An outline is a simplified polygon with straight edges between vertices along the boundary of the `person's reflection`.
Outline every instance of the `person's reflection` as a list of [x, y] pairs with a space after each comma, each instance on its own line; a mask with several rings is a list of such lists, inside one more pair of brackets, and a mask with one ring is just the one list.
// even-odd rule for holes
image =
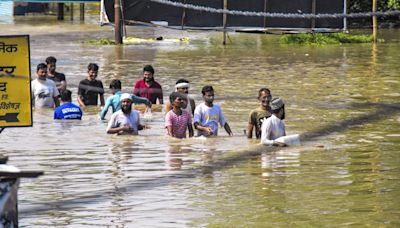
[[126, 168], [130, 166], [130, 162], [129, 162], [132, 158], [135, 151], [139, 151], [139, 147], [137, 144], [133, 143], [130, 137], [120, 137], [121, 141], [114, 143], [110, 149], [110, 157], [109, 159], [111, 163], [111, 173], [112, 183], [114, 191], [111, 192], [111, 209], [110, 211], [116, 213], [110, 216], [115, 224], [125, 224], [126, 213], [127, 209], [126, 203], [129, 196], [126, 192], [125, 182], [128, 178], [129, 174]]
[[265, 151], [261, 153], [261, 165], [262, 171], [261, 175], [267, 180], [269, 180], [275, 177], [285, 177], [289, 175], [296, 174], [294, 170], [296, 170], [289, 167], [291, 167], [300, 165], [299, 159], [300, 151], [292, 149], [286, 148], [288, 149], [283, 149], [276, 151]]
[[172, 170], [180, 170], [182, 167], [183, 163], [183, 159], [184, 153], [181, 144], [175, 144], [169, 143], [166, 147], [166, 154], [165, 152], [166, 159], [165, 157], [167, 169]]

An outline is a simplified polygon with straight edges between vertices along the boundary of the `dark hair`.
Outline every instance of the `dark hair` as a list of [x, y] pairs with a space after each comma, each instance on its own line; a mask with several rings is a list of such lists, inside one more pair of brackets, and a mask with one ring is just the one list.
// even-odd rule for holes
[[72, 100], [71, 97], [72, 92], [69, 90], [67, 89], [61, 92], [61, 100], [64, 101], [70, 101]]
[[271, 93], [269, 89], [264, 87], [265, 88], [261, 88], [258, 93], [258, 98], [260, 98], [262, 92], [263, 92], [267, 93], [271, 95]]
[[189, 81], [185, 79], [180, 79], [178, 80], [177, 80], [176, 84], [183, 83], [189, 83]]
[[88, 67], [88, 71], [93, 70], [94, 71], [98, 71], [99, 67], [96, 63], [89, 63]]
[[155, 72], [153, 67], [150, 65], [146, 65], [145, 67], [144, 65], [143, 72], [148, 71], [146, 72], [151, 72], [153, 75], [154, 73]]
[[41, 63], [37, 65], [37, 71], [39, 71], [41, 69], [47, 69], [47, 65], [45, 63]]
[[208, 86], [205, 86], [203, 87], [201, 93], [202, 91], [202, 93], [204, 96], [206, 92], [213, 92], [214, 90], [212, 86], [206, 85]]
[[179, 98], [185, 99], [184, 95], [178, 92], [172, 92], [169, 97], [171, 105], [173, 104], [173, 102], [177, 99], [175, 98], [181, 97]]
[[57, 60], [54, 56], [50, 56], [48, 57], [47, 57], [45, 61], [46, 61], [47, 64], [54, 64], [58, 61]]
[[113, 79], [115, 80], [112, 80], [109, 86], [110, 89], [120, 89], [122, 88], [121, 81], [117, 79]]

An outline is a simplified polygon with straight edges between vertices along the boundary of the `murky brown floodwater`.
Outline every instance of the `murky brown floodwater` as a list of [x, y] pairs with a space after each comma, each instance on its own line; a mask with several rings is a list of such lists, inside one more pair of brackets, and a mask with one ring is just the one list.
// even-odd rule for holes
[[[172, 91], [176, 80], [183, 77], [191, 81], [191, 92], [197, 103], [201, 102], [200, 88], [209, 83], [216, 89], [216, 103], [220, 103], [235, 135], [230, 139], [222, 129], [219, 137], [205, 140], [194, 139], [178, 140], [165, 138], [163, 127], [163, 113], [155, 112], [151, 119], [146, 119], [152, 129], [143, 131], [140, 136], [110, 136], [105, 133], [106, 123], [97, 119], [98, 108], [86, 109], [82, 122], [57, 122], [52, 120], [52, 110], [35, 110], [33, 128], [6, 128], [1, 135], [0, 154], [10, 156], [9, 163], [26, 170], [45, 170], [45, 175], [35, 180], [23, 179], [19, 191], [20, 226], [25, 227], [260, 227], [315, 226], [400, 226], [400, 103], [400, 55], [399, 30], [381, 31], [381, 36], [387, 39], [387, 43], [320, 46], [279, 45], [276, 36], [249, 34], [230, 34], [232, 43], [223, 48], [220, 33], [187, 32], [139, 27], [128, 28], [129, 36], [176, 38], [189, 37], [190, 43], [167, 41], [118, 47], [89, 45], [79, 42], [88, 39], [113, 37], [113, 32], [110, 27], [66, 21], [62, 23], [54, 21], [46, 25], [42, 19], [16, 19], [13, 24], [0, 24], [0, 35], [30, 34], [32, 70], [50, 54], [58, 57], [58, 70], [66, 74], [69, 88], [73, 91], [76, 102], [77, 83], [86, 76], [86, 67], [90, 61], [100, 64], [100, 78], [106, 86], [115, 78], [122, 79], [124, 91], [132, 91], [135, 80], [141, 78], [142, 65], [153, 64], [156, 70], [155, 78], [163, 85], [165, 98]], [[256, 140], [247, 140], [243, 134], [249, 111], [258, 105], [256, 98], [258, 89], [265, 86], [270, 87], [274, 96], [282, 96], [287, 106], [287, 133], [301, 133], [304, 137], [303, 146], [276, 150], [258, 145]]]

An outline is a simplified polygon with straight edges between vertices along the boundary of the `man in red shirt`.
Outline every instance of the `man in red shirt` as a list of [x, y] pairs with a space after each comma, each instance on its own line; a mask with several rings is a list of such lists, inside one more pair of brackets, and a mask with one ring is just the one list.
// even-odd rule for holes
[[146, 65], [143, 69], [143, 79], [141, 80], [136, 81], [136, 83], [134, 89], [134, 95], [147, 98], [152, 104], [156, 104], [157, 99], [158, 97], [159, 104], [163, 104], [163, 95], [161, 85], [157, 82], [155, 81], [153, 76], [154, 74], [154, 70], [152, 66], [150, 65]]

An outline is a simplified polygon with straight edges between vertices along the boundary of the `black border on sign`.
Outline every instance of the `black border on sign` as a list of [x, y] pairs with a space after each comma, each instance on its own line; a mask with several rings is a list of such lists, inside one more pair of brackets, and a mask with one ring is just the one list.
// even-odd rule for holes
[[29, 70], [29, 91], [30, 111], [30, 116], [31, 114], [30, 120], [31, 118], [31, 124], [29, 125], [7, 126], [0, 126], [1, 132], [0, 130], [0, 134], [5, 128], [16, 127], [32, 127], [33, 125], [33, 119], [32, 104], [32, 100], [31, 75], [31, 70], [30, 45], [30, 38], [29, 34], [26, 35], [1, 35], [0, 37], [25, 37], [27, 38], [28, 46], [28, 52]]

